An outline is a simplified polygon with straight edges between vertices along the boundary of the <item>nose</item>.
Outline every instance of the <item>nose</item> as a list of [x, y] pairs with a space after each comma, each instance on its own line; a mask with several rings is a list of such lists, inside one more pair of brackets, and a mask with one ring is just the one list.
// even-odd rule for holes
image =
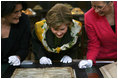
[[100, 10], [96, 8], [95, 11], [97, 14]]
[[57, 35], [61, 35], [62, 33], [61, 32], [57, 32]]

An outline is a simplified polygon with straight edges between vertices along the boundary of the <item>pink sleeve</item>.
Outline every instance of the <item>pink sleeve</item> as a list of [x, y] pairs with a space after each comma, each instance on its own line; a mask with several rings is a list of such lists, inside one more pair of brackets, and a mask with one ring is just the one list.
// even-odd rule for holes
[[97, 36], [97, 34], [95, 30], [95, 26], [91, 23], [91, 18], [89, 19], [88, 17], [87, 19], [85, 15], [85, 28], [88, 38], [88, 43], [87, 50], [88, 48], [87, 55], [87, 59], [89, 59], [93, 60], [94, 64], [95, 63], [96, 57], [98, 54], [100, 48], [100, 44], [99, 40]]

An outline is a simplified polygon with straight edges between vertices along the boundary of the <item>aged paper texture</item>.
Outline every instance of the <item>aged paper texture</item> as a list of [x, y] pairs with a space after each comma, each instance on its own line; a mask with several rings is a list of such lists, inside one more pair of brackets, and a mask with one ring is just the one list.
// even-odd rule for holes
[[75, 71], [70, 67], [52, 67], [48, 68], [18, 68], [16, 69], [11, 77], [14, 78], [75, 78], [76, 76], [75, 75]]
[[101, 67], [100, 70], [102, 73], [105, 79], [106, 78], [117, 78], [117, 63], [115, 62], [116, 63], [109, 64]]

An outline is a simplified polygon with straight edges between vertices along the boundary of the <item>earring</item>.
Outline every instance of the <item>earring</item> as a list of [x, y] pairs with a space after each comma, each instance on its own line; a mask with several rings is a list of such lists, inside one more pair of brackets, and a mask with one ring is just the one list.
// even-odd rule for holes
[[3, 23], [7, 20], [5, 18], [1, 18], [1, 22]]
[[3, 18], [1, 19], [4, 21], [7, 19]]

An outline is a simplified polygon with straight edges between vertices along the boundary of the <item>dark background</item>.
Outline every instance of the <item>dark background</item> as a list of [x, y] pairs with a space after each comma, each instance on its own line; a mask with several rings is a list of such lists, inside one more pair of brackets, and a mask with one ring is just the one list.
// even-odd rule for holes
[[29, 8], [34, 8], [35, 5], [39, 5], [44, 9], [42, 11], [38, 11], [38, 15], [37, 16], [39, 17], [38, 20], [41, 20], [41, 18], [44, 18], [46, 13], [47, 13], [47, 11], [57, 3], [66, 3], [70, 4], [73, 8], [77, 7], [81, 8], [82, 12], [83, 10], [85, 14], [91, 7], [91, 1], [26, 1], [28, 9]]
[[[57, 3], [65, 3], [69, 4], [74, 8], [78, 7], [82, 9], [81, 10], [85, 13], [91, 8], [91, 1], [26, 1], [27, 7], [28, 8], [29, 8], [33, 9], [36, 5], [40, 5], [43, 9], [43, 10], [34, 11], [37, 13], [36, 16], [29, 16], [31, 25], [31, 31], [34, 27], [34, 24], [38, 21], [39, 21], [43, 18], [45, 18], [45, 16], [49, 9], [55, 5]], [[84, 18], [83, 20], [83, 21], [78, 20], [80, 19], [79, 18], [77, 15], [76, 20], [80, 21], [81, 22], [82, 22], [82, 26], [83, 26], [81, 40], [81, 45], [80, 49], [77, 50], [81, 51], [79, 53], [81, 54], [82, 58], [85, 58], [86, 57], [87, 47], [87, 39], [88, 39], [86, 34], [84, 24]], [[79, 55], [78, 58], [81, 58]], [[84, 17], [84, 16], [83, 14], [83, 19]]]
[[28, 7], [32, 8], [36, 5], [38, 4], [42, 6], [44, 9], [44, 10], [48, 10], [57, 3], [67, 3], [73, 6], [74, 7], [79, 7], [80, 8], [85, 12], [89, 9], [91, 8], [91, 2], [89, 1], [26, 1], [26, 2], [28, 6]]

